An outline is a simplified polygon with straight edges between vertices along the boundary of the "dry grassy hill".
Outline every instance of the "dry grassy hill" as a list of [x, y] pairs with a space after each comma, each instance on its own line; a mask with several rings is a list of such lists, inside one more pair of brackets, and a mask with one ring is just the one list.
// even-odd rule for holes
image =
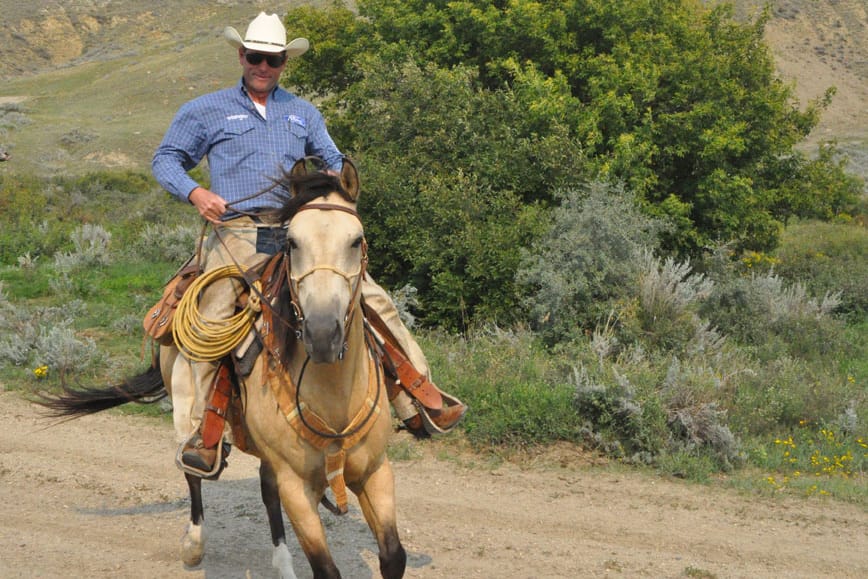
[[[0, 0], [0, 147], [12, 153], [12, 160], [1, 165], [3, 171], [82, 171], [105, 167], [144, 168], [177, 107], [192, 96], [235, 82], [238, 71], [229, 46], [220, 37], [225, 25], [241, 28], [260, 10], [274, 10], [276, 3], [253, 0], [79, 0], [74, 3], [55, 0]], [[854, 157], [861, 173], [868, 175], [868, 15], [865, 0], [772, 0], [774, 16], [766, 34], [775, 54], [782, 77], [795, 83], [795, 93], [802, 104], [821, 96], [829, 86], [837, 87], [837, 96], [810, 141], [837, 139]], [[764, 3], [759, 0], [735, 0], [739, 15], [750, 16]]]

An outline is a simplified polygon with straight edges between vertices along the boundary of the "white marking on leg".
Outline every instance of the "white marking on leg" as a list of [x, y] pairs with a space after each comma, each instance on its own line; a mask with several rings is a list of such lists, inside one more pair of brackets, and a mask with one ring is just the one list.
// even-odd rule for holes
[[292, 561], [292, 556], [285, 542], [282, 542], [275, 547], [273, 554], [272, 565], [279, 573], [280, 579], [297, 579], [297, 577], [293, 570]]
[[190, 522], [187, 526], [182, 542], [181, 549], [181, 558], [183, 563], [188, 566], [193, 567], [199, 565], [204, 557], [205, 539], [203, 525], [196, 525]]

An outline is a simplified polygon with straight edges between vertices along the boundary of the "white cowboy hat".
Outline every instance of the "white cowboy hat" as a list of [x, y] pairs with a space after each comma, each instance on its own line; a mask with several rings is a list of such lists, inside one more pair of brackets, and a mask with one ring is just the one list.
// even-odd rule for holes
[[243, 47], [249, 50], [266, 53], [278, 53], [286, 51], [288, 58], [298, 57], [308, 50], [310, 44], [306, 38], [297, 38], [288, 44], [286, 42], [286, 31], [280, 18], [275, 14], [268, 15], [262, 11], [248, 26], [244, 40], [234, 27], [225, 27], [224, 36], [231, 45], [237, 48]]

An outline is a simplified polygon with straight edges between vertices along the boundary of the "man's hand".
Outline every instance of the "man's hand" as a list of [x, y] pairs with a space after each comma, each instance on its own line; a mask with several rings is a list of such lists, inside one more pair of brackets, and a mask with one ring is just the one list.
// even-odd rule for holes
[[189, 201], [195, 206], [202, 217], [208, 221], [215, 224], [220, 222], [220, 218], [226, 211], [226, 202], [223, 198], [209, 190], [201, 187], [196, 187], [189, 195]]

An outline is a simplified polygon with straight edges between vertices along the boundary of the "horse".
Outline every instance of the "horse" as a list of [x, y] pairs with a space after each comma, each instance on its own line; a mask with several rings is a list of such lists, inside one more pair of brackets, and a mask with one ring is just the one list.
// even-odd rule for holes
[[[283, 579], [295, 578], [281, 513], [282, 505], [316, 578], [341, 577], [328, 548], [318, 504], [334, 507], [326, 497], [326, 489], [331, 487], [340, 512], [346, 512], [346, 487], [355, 493], [365, 518], [378, 543], [381, 576], [389, 579], [403, 577], [407, 557], [397, 532], [394, 477], [385, 449], [393, 426], [375, 336], [367, 330], [362, 310], [360, 287], [368, 258], [362, 222], [356, 208], [360, 185], [355, 167], [346, 159], [339, 176], [320, 171], [310, 172], [302, 159], [278, 183], [292, 194], [277, 217], [288, 224], [286, 252], [283, 256], [286, 282], [266, 304], [272, 319], [259, 334], [264, 346], [247, 377], [238, 378], [242, 410], [241, 422], [249, 441], [247, 450], [260, 458], [260, 485], [274, 547], [272, 563]], [[56, 417], [76, 417], [131, 402], [153, 402], [170, 393], [174, 400], [191, 392], [191, 364], [176, 344], [161, 345], [157, 360], [146, 372], [110, 388], [72, 389], [43, 401]], [[185, 472], [191, 501], [190, 516], [180, 554], [185, 565], [197, 566], [204, 557], [202, 478]], [[187, 419], [183, 409], [174, 416], [176, 427]]]

